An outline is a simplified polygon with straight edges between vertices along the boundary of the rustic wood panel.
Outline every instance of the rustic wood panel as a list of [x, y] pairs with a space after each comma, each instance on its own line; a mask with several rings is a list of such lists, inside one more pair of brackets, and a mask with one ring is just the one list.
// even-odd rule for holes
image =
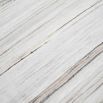
[[103, 85], [102, 87], [103, 81], [103, 66], [103, 52], [103, 1], [101, 0], [0, 0], [0, 102], [3, 103], [64, 103], [103, 103]]
[[[19, 62], [23, 59], [29, 55], [34, 51], [39, 48], [47, 42], [51, 37], [52, 36], [56, 34], [55, 32], [56, 32], [63, 28], [64, 26], [65, 25], [72, 21], [79, 16], [84, 12], [87, 11], [89, 12], [88, 9], [92, 9], [93, 7], [95, 10], [95, 5], [100, 3], [102, 1], [94, 0], [72, 0], [57, 0], [57, 2], [53, 4], [50, 3], [54, 1], [54, 0], [49, 1], [42, 4], [41, 4], [43, 7], [40, 6], [40, 10], [38, 6], [37, 6], [39, 10], [35, 10], [35, 6], [31, 4], [33, 2], [29, 0], [27, 1], [30, 2], [31, 5], [28, 4], [26, 8], [28, 9], [28, 5], [30, 6], [29, 9], [31, 10], [25, 10], [25, 11], [22, 15], [18, 13], [19, 11], [15, 15], [15, 10], [16, 8], [18, 10], [19, 4], [15, 8], [13, 6], [10, 10], [9, 9], [10, 13], [5, 11], [4, 14], [6, 15], [1, 15], [1, 20], [4, 22], [8, 20], [10, 18], [9, 22], [3, 26], [1, 26], [0, 35], [5, 37], [1, 37], [0, 44], [0, 69], [0, 74], [4, 73], [6, 71], [12, 67], [14, 65]], [[22, 5], [20, 4], [23, 7], [20, 9], [22, 12], [22, 8], [24, 7], [22, 3]], [[16, 17], [14, 16], [17, 15]]]
[[57, 91], [49, 98], [43, 103], [102, 103], [103, 101], [103, 53], [100, 55], [88, 65], [84, 68], [76, 75], [66, 84]]

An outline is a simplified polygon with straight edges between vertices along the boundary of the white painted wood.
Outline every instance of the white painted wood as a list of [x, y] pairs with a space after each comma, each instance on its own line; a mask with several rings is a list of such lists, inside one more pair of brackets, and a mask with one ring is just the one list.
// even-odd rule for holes
[[[0, 74], [1, 74], [6, 71], [12, 66], [14, 65], [22, 59], [29, 55], [30, 53], [38, 48], [48, 41], [51, 37], [51, 36], [55, 35], [58, 30], [62, 29], [62, 26], [71, 21], [77, 16], [77, 17], [87, 9], [87, 10], [89, 13], [88, 9], [90, 8], [95, 9], [95, 6], [91, 7], [93, 6], [92, 5], [96, 4], [100, 5], [100, 1], [96, 0], [71, 0], [59, 0], [55, 2], [54, 0], [51, 0], [42, 4], [43, 3], [39, 2], [36, 1], [34, 2], [41, 3], [42, 7], [40, 6], [35, 6], [32, 5], [32, 1], [29, 0], [29, 1], [32, 6], [31, 7], [28, 2], [28, 5], [30, 6], [25, 7], [31, 9], [29, 10], [25, 10], [25, 12], [20, 14], [19, 15], [19, 11], [17, 11], [17, 17], [15, 17], [15, 9], [10, 9], [11, 14], [10, 15], [7, 11], [7, 16], [3, 15], [5, 16], [0, 16], [2, 21], [7, 22], [8, 19], [10, 18], [11, 19], [8, 23], [3, 26], [1, 26], [0, 35], [5, 37], [1, 37], [0, 44]], [[24, 5], [22, 4], [20, 4], [22, 8], [19, 10], [23, 11], [24, 10], [22, 6]], [[17, 3], [18, 4], [15, 8], [17, 9], [19, 4]], [[40, 8], [39, 7], [42, 9], [38, 10]], [[27, 3], [25, 4], [26, 6], [27, 4]], [[35, 9], [36, 8], [36, 11]], [[35, 10], [32, 10], [33, 9]]]
[[[5, 0], [1, 0], [0, 3], [0, 103], [30, 103], [28, 102], [37, 103], [41, 103], [39, 102], [32, 101], [52, 84], [59, 78], [68, 70], [68, 71], [80, 60], [91, 51], [96, 47], [103, 42], [103, 0]], [[103, 67], [102, 69], [103, 63], [103, 54], [100, 55], [94, 60], [86, 67], [82, 68], [82, 70], [72, 79], [66, 84], [58, 90], [58, 91], [51, 95], [52, 96], [43, 102], [46, 103], [73, 103], [71, 102], [78, 103], [102, 103], [103, 99], [103, 86], [101, 85], [103, 82], [102, 75], [103, 77]], [[100, 86], [92, 95], [91, 93], [100, 85]]]
[[[72, 66], [103, 41], [103, 10], [102, 1], [90, 0], [77, 0], [71, 4], [69, 6], [69, 0], [68, 0], [57, 9], [57, 11], [52, 10], [54, 14], [45, 17], [51, 10], [52, 6], [44, 12], [49, 12], [45, 15], [41, 13], [44, 17], [46, 21], [49, 17], [50, 21], [46, 23], [44, 23], [44, 24], [41, 28], [34, 32], [29, 36], [25, 36], [27, 35], [37, 26], [34, 25], [36, 21], [31, 26], [26, 24], [27, 28], [24, 26], [20, 32], [17, 28], [13, 35], [12, 32], [9, 36], [0, 41], [0, 54], [1, 52], [0, 61], [0, 73], [4, 74], [0, 77], [0, 99], [1, 103], [27, 103], [37, 96], [45, 89], [61, 76], [64, 72], [71, 68]], [[102, 60], [101, 60], [103, 56], [99, 56], [101, 58], [94, 62], [101, 62], [96, 66], [102, 65]], [[66, 25], [62, 28], [59, 28], [69, 21], [73, 19], [74, 18], [74, 20]], [[91, 80], [92, 80], [95, 75], [95, 73], [90, 73], [91, 77], [90, 81]], [[15, 45], [5, 53], [3, 55], [2, 53], [10, 47], [13, 46], [11, 45]], [[15, 44], [15, 43], [19, 41], [23, 36], [26, 39], [22, 39], [19, 43]], [[30, 53], [34, 50], [39, 47], [40, 47], [36, 52]], [[15, 65], [14, 65], [18, 60], [22, 60], [20, 62]], [[3, 72], [9, 68], [10, 67], [11, 67], [8, 71], [4, 73]], [[88, 102], [93, 97], [89, 97], [87, 101]], [[69, 99], [67, 98], [62, 100], [64, 101], [63, 102]], [[53, 16], [55, 17], [51, 20], [50, 18]], [[87, 78], [86, 81], [82, 83], [84, 84], [87, 82]], [[30, 31], [28, 27], [28, 26], [30, 26]], [[94, 68], [98, 69], [98, 66]], [[63, 1], [61, 0], [60, 5]], [[95, 5], [93, 3], [97, 2]], [[75, 16], [76, 16], [78, 17], [76, 19]], [[33, 19], [34, 18], [30, 19], [32, 21]], [[10, 23], [8, 22], [7, 26]], [[39, 22], [38, 25], [41, 25]], [[77, 81], [78, 83], [78, 79], [77, 77]], [[45, 44], [43, 43], [48, 42]], [[39, 46], [43, 45], [42, 47]], [[23, 60], [20, 59], [24, 58]], [[98, 73], [99, 71], [96, 70]], [[59, 100], [58, 98], [57, 103]], [[50, 101], [53, 103], [55, 102]], [[60, 13], [58, 12], [61, 11]], [[32, 23], [31, 21], [30, 24]], [[33, 28], [31, 27], [34, 26]], [[23, 32], [21, 31], [24, 30]], [[81, 81], [82, 77], [80, 80]]]
[[30, 103], [42, 103], [44, 101], [56, 91], [64, 85], [69, 81], [79, 72], [93, 60], [99, 55], [103, 52], [103, 43], [102, 43], [99, 45], [90, 52], [80, 60], [76, 63], [63, 74], [61, 75], [63, 76], [61, 76], [49, 86], [45, 89], [37, 96], [32, 100], [31, 99]]
[[43, 103], [102, 103], [103, 101], [103, 53], [100, 55], [88, 65], [84, 68], [76, 75], [75, 75], [73, 79], [72, 79], [66, 84], [57, 91]]

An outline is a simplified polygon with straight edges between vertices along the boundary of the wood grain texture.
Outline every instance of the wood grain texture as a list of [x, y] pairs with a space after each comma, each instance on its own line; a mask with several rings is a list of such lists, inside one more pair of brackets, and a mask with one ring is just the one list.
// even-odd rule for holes
[[101, 0], [0, 0], [0, 102], [3, 103], [102, 103], [103, 99], [103, 85], [102, 87], [103, 81], [103, 66], [103, 52], [103, 1]]
[[85, 67], [67, 83], [57, 91], [49, 98], [43, 103], [102, 103], [103, 101], [103, 53], [96, 58], [90, 63]]
[[101, 44], [94, 49], [83, 58], [72, 67], [71, 66], [70, 70], [67, 71], [59, 78], [51, 85], [47, 88], [39, 95], [33, 100], [32, 99], [31, 103], [41, 103], [45, 101], [46, 99], [56, 91], [70, 80], [79, 72], [80, 72], [82, 68], [86, 66], [95, 58], [100, 54], [101, 54], [102, 51], [103, 53], [103, 43]]
[[[24, 15], [20, 15], [21, 17], [19, 18], [18, 16], [2, 27], [1, 28], [1, 32], [0, 34], [4, 36], [4, 40], [2, 36], [0, 43], [0, 69], [0, 74], [2, 74], [9, 69], [14, 65], [19, 62], [26, 57], [46, 43], [51, 37], [52, 36], [56, 34], [55, 32], [56, 32], [63, 28], [63, 26], [70, 22], [70, 21], [74, 21], [72, 20], [77, 17], [90, 8], [96, 7], [92, 5], [98, 4], [101, 1], [94, 0], [90, 0], [83, 2], [85, 1], [81, 0], [81, 2], [77, 0], [71, 2], [66, 0], [57, 0], [59, 1], [52, 6], [50, 6], [49, 7], [50, 3], [51, 3], [49, 0], [49, 5], [46, 1], [46, 4], [41, 6], [48, 6], [49, 6], [48, 8], [44, 10], [41, 8], [43, 11], [41, 11], [41, 13], [37, 15], [38, 9], [36, 13], [34, 12], [36, 11], [29, 11]], [[5, 14], [1, 20], [4, 21], [8, 20], [8, 18], [5, 19]], [[13, 7], [11, 12], [15, 12], [14, 9]], [[12, 14], [14, 18], [14, 16], [12, 13], [10, 17], [11, 18]], [[30, 0], [28, 1], [32, 2]], [[51, 0], [52, 2], [54, 1], [52, 0]], [[24, 16], [27, 15], [26, 17]], [[54, 11], [55, 9], [55, 13]], [[18, 9], [18, 6], [17, 7]], [[28, 14], [29, 13], [31, 14]], [[4, 17], [4, 20], [3, 19]]]

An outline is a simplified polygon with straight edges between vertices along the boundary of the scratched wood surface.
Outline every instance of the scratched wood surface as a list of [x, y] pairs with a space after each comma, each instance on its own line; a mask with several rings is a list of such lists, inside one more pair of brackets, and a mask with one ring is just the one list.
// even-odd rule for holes
[[103, 1], [101, 0], [0, 0], [0, 103], [103, 103], [103, 52]]

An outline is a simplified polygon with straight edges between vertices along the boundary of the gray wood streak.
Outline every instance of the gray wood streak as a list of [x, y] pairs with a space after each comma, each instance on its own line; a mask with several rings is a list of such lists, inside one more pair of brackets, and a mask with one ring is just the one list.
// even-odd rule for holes
[[102, 69], [103, 63], [103, 17], [103, 0], [5, 0], [1, 0], [0, 3], [0, 64], [0, 102], [3, 103], [49, 103], [98, 103], [103, 101], [101, 95], [103, 91], [103, 67]]
[[42, 103], [51, 95], [57, 90], [65, 84], [77, 74], [81, 69], [87, 65], [100, 54], [103, 52], [103, 43], [100, 44], [100, 45], [95, 48], [88, 54], [82, 59], [76, 63], [73, 67], [70, 68], [70, 70], [66, 71], [61, 77], [54, 82], [53, 83], [52, 85], [51, 85], [47, 88], [33, 100], [29, 103]]
[[53, 102], [58, 103], [100, 103], [103, 99], [103, 61], [102, 63], [103, 59], [103, 53], [101, 54], [97, 57], [90, 63], [86, 66], [79, 72], [68, 82], [63, 86], [47, 99], [44, 103], [55, 103]]
[[[72, 9], [75, 10], [72, 12], [71, 10], [69, 16], [68, 9], [72, 10], [71, 9], [72, 5], [76, 5], [75, 4], [79, 1], [77, 0], [76, 2], [75, 0], [73, 4], [71, 2], [71, 5], [67, 2], [64, 2], [64, 4], [62, 4], [63, 8], [61, 9], [63, 9], [62, 11], [59, 7], [57, 10], [57, 13], [54, 15], [53, 16], [53, 18], [51, 18], [52, 16], [50, 16], [45, 22], [43, 19], [43, 23], [39, 23], [39, 21], [37, 25], [32, 24], [35, 23], [40, 17], [41, 19], [42, 13], [35, 18], [33, 17], [36, 15], [32, 14], [31, 20], [28, 20], [28, 22], [24, 25], [24, 20], [25, 21], [24, 19], [22, 23], [23, 26], [20, 25], [19, 27], [18, 26], [19, 24], [17, 21], [12, 23], [12, 22], [6, 26], [4, 26], [1, 30], [0, 36], [1, 34], [1, 36], [8, 33], [9, 32], [10, 35], [9, 35], [2, 40], [0, 42], [0, 59], [0, 75], [1, 75], [7, 71], [19, 62], [28, 56], [33, 52], [39, 48], [47, 42], [55, 33], [56, 32], [62, 28], [62, 27], [71, 22], [79, 16], [83, 14], [84, 12], [89, 11], [89, 9], [95, 8], [96, 5], [101, 4], [101, 2], [102, 0], [97, 1], [96, 3], [94, 0], [92, 5], [90, 5], [86, 0], [86, 3], [83, 0], [83, 3], [82, 2], [78, 3], [78, 6]], [[44, 12], [46, 16], [48, 12], [48, 11], [50, 12], [52, 8], [49, 7], [47, 10], [41, 11]], [[56, 5], [57, 7], [59, 3], [60, 6], [62, 2], [61, 0], [60, 5], [59, 2], [55, 3], [55, 6], [53, 6], [52, 7], [54, 11]], [[64, 16], [59, 19], [58, 18], [59, 15], [62, 14], [62, 12]], [[12, 28], [15, 30], [11, 31], [11, 30], [8, 25], [13, 26], [13, 27]], [[78, 7], [83, 5], [85, 4], [87, 6], [85, 6], [82, 8]], [[14, 27], [15, 27], [14, 24], [19, 28], [16, 28], [17, 29], [16, 31]], [[80, 8], [80, 11], [77, 11], [77, 8]], [[32, 29], [32, 25], [34, 25], [33, 30]], [[26, 27], [28, 31], [26, 34]], [[57, 25], [55, 26], [51, 26], [49, 25]], [[74, 11], [77, 13], [73, 14]], [[63, 22], [59, 22], [62, 20], [63, 20]], [[31, 30], [28, 29], [31, 27]], [[43, 36], [43, 39], [40, 37]], [[20, 18], [20, 20], [19, 22], [22, 20]], [[48, 26], [48, 30], [46, 29]], [[51, 3], [53, 2], [48, 1]], [[48, 9], [50, 8], [50, 11]], [[65, 13], [66, 12], [68, 13], [65, 14]], [[65, 4], [67, 3], [69, 4]], [[16, 25], [17, 23], [18, 25]], [[6, 29], [7, 31], [5, 31]], [[68, 6], [69, 5], [69, 8]], [[58, 14], [59, 13], [61, 14]], [[65, 18], [67, 19], [64, 19]], [[26, 46], [27, 45], [29, 46]], [[12, 55], [13, 54], [15, 55]], [[87, 5], [86, 4], [87, 3]]]

